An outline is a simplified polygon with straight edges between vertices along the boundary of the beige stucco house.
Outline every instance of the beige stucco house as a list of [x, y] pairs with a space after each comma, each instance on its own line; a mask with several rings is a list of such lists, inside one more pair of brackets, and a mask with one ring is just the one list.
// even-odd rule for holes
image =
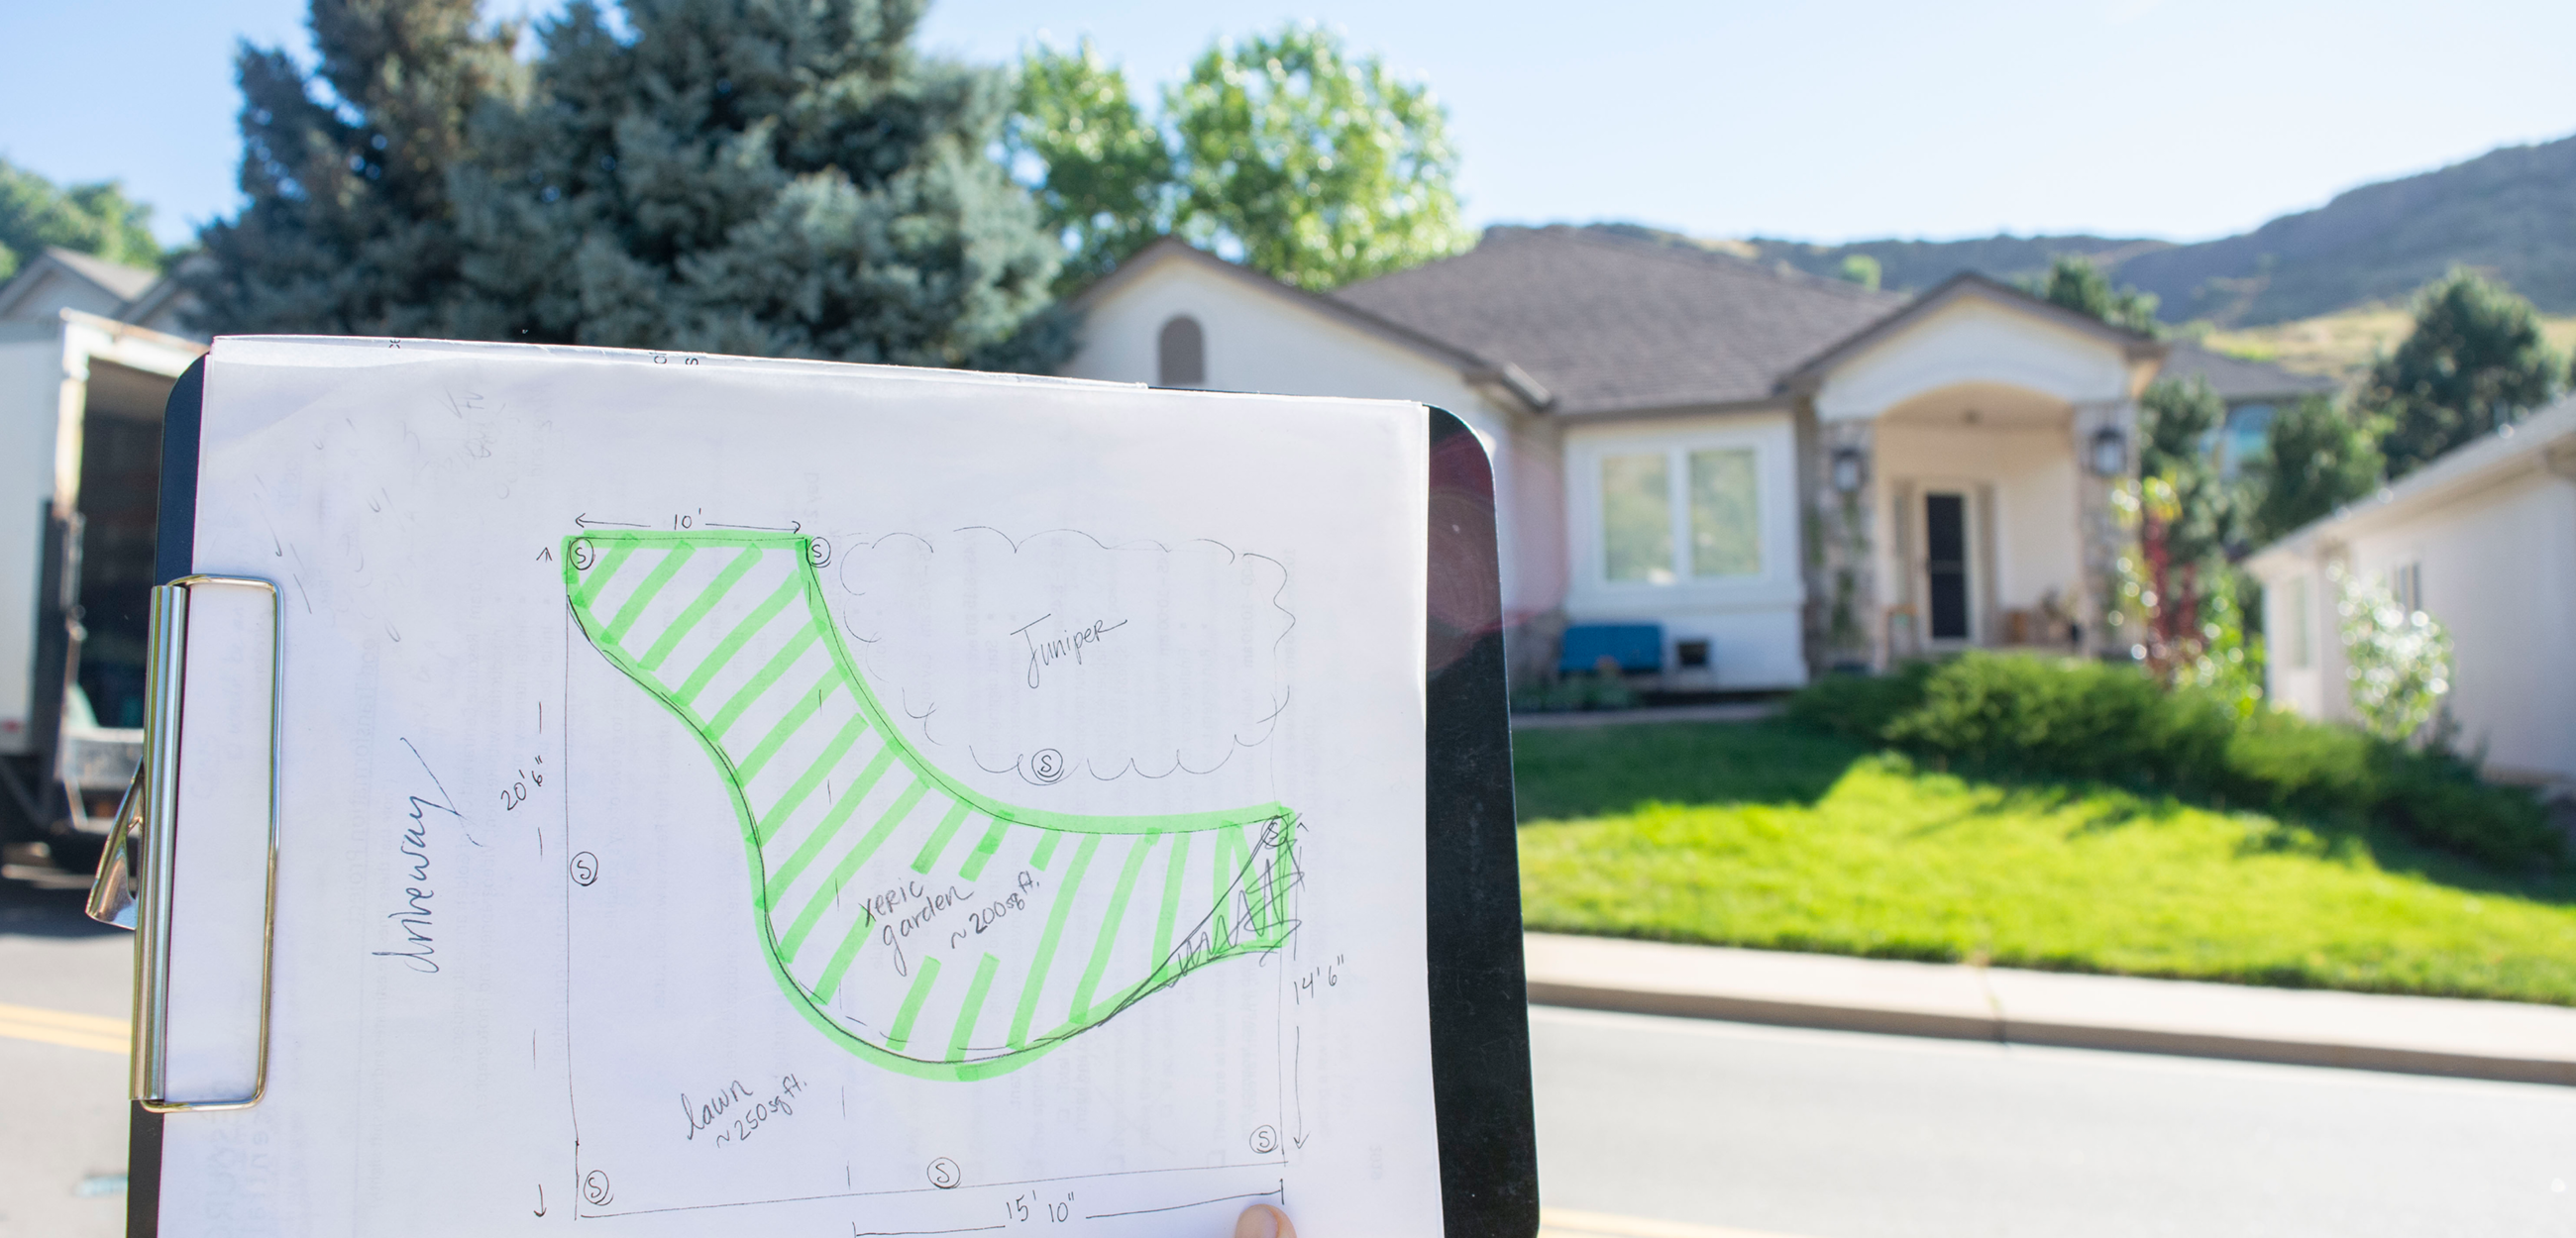
[[1970, 646], [2102, 647], [2102, 604], [2121, 535], [2108, 500], [2113, 481], [2133, 468], [2137, 397], [2160, 372], [2204, 372], [2232, 403], [2292, 397], [2309, 383], [2123, 330], [1965, 273], [1917, 297], [1889, 294], [1614, 229], [1496, 227], [1471, 252], [1317, 296], [1170, 240], [1151, 246], [1077, 298], [1086, 329], [1069, 376], [1232, 390], [1404, 398], [1448, 408], [1476, 430], [1496, 468], [1505, 597], [1517, 673], [1549, 668], [1565, 625], [1650, 624], [1660, 628], [1660, 675], [1672, 689], [1786, 689], [1834, 667]]
[[2445, 701], [2465, 750], [2481, 753], [2491, 777], [2576, 787], [2576, 644], [2569, 617], [2576, 614], [2576, 399], [2570, 399], [2442, 457], [2377, 494], [2287, 535], [2248, 559], [2247, 566], [2264, 584], [2270, 700], [2315, 718], [2353, 719], [2340, 629], [2338, 571], [2384, 582], [2402, 605], [2426, 612], [2448, 630], [2455, 650], [2451, 690]]

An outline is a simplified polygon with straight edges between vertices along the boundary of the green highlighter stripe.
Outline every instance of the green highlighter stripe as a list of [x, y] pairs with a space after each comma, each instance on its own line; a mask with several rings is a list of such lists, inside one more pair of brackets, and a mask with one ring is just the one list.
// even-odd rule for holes
[[658, 669], [676, 647], [761, 558], [758, 549], [746, 548], [721, 570], [638, 661], [647, 670]]
[[576, 608], [589, 611], [593, 601], [640, 545], [636, 541], [621, 540], [613, 543], [607, 551], [596, 560], [592, 569], [583, 574], [576, 566], [579, 557], [568, 549], [565, 563], [579, 578], [579, 584], [570, 592]]
[[1014, 1050], [1027, 1047], [1029, 1029], [1068, 916], [1075, 902], [1082, 878], [1098, 846], [1101, 835], [1085, 834], [1055, 892], [1055, 900], [1039, 942], [1011, 1024], [1009, 1043]]
[[1132, 841], [1126, 862], [1123, 866], [1090, 958], [1071, 999], [1069, 1018], [1074, 1022], [1088, 1022], [1091, 1012], [1091, 1000], [1108, 965], [1123, 922], [1126, 908], [1140, 872], [1156, 840], [1149, 836], [1139, 836]]
[[[764, 962], [800, 1016], [829, 1043], [875, 1066], [924, 1080], [971, 1081], [1008, 1074], [1198, 968], [1278, 947], [1293, 924], [1293, 813], [1278, 803], [1180, 814], [1080, 814], [1006, 803], [958, 780], [907, 739], [848, 646], [822, 573], [832, 554], [822, 539], [758, 530], [612, 531], [573, 533], [559, 543], [564, 595], [588, 645], [687, 727], [725, 783], [745, 852]], [[963, 915], [898, 942], [896, 917], [923, 917], [950, 896], [974, 902], [996, 894], [1011, 900], [1008, 930], [966, 947]], [[1126, 838], [1115, 865], [1100, 855], [1104, 839]], [[997, 862], [1010, 870], [1010, 890], [989, 889]], [[962, 990], [953, 974], [974, 961]]]
[[[791, 855], [770, 874], [767, 883], [771, 889], [783, 891], [839, 832], [841, 827], [856, 809], [883, 770], [891, 763], [891, 754], [883, 746], [850, 788], [839, 793], [824, 816]], [[782, 947], [792, 956], [795, 945], [782, 940]]]
[[[715, 647], [674, 693], [675, 699], [684, 706], [693, 705], [697, 697], [706, 687], [772, 619], [802, 592], [800, 581], [792, 572], [783, 584], [764, 602], [736, 625]], [[784, 665], [781, 661], [778, 669], [783, 673]]]
[[[739, 784], [747, 787], [771, 758], [793, 738], [801, 726], [820, 709], [826, 697], [840, 686], [838, 679], [827, 675], [823, 680], [798, 695], [796, 701], [737, 764], [736, 777]], [[865, 721], [854, 715], [854, 721]]]
[[953, 1028], [945, 1060], [952, 1063], [963, 1060], [987, 995], [1000, 964], [998, 956], [986, 952], [981, 958]]
[[940, 821], [931, 836], [914, 859], [911, 866], [916, 873], [927, 875], [971, 811], [967, 803], [958, 800]]
[[998, 851], [1003, 840], [1010, 830], [1010, 824], [1006, 819], [996, 818], [960, 870], [960, 876], [967, 881], [975, 881], [987, 864]]
[[803, 774], [782, 793], [773, 807], [755, 823], [755, 840], [764, 845], [774, 838], [789, 816], [809, 798], [867, 729], [864, 721], [854, 715], [832, 739]]
[[694, 547], [683, 544], [668, 552], [621, 607], [603, 634], [613, 643], [621, 641], [624, 634], [641, 615], [644, 610], [693, 555]]
[[940, 960], [935, 957], [925, 957], [921, 961], [917, 972], [887, 1036], [887, 1049], [900, 1052], [910, 1041], [911, 1031], [921, 1009], [933, 987], [940, 970]]

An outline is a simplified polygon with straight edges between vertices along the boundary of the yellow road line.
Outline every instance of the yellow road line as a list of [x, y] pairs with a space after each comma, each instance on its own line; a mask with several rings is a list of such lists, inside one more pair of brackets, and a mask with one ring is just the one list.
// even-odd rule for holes
[[1733, 1228], [1549, 1207], [1541, 1210], [1541, 1238], [1786, 1238], [1782, 1235]]
[[126, 1020], [115, 1018], [0, 1003], [0, 1038], [12, 1038], [120, 1054], [130, 1052], [130, 1027]]

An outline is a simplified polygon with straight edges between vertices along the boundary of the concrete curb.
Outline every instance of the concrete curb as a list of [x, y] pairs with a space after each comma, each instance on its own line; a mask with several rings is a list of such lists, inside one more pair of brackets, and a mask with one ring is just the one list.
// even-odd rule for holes
[[1914, 1036], [2165, 1054], [2570, 1086], [2576, 1086], [2576, 1009], [2515, 1003], [2330, 992], [1918, 963], [1540, 934], [1525, 937], [1530, 999], [1535, 1003], [1615, 1011]]

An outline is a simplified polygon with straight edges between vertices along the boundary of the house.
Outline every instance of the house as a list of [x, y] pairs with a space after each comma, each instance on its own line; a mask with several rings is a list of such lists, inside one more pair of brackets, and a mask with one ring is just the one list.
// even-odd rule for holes
[[2159, 377], [2188, 382], [2195, 379], [2205, 382], [2226, 405], [2227, 413], [2210, 447], [2224, 476], [2235, 477], [2265, 446], [2270, 423], [2278, 408], [2311, 396], [2331, 396], [2343, 385], [2334, 378], [2292, 372], [2273, 365], [2232, 357], [2185, 342], [2173, 342]]
[[1474, 429], [1495, 464], [1507, 632], [1516, 677], [1545, 673], [1566, 625], [1653, 625], [1666, 687], [1749, 691], [1794, 687], [1829, 669], [1974, 646], [2109, 647], [2101, 619], [2123, 533], [2109, 495], [2133, 469], [2136, 400], [2170, 355], [2167, 345], [1967, 273], [1913, 298], [1603, 229], [1495, 227], [1470, 252], [1320, 295], [1297, 290], [1172, 240], [1152, 245], [1074, 299], [1087, 333], [1065, 374], [1168, 386], [1415, 399], [1453, 411]]
[[2441, 457], [2378, 493], [2288, 535], [2246, 561], [2264, 587], [2270, 699], [2315, 718], [2352, 719], [2334, 573], [2382, 579], [2402, 605], [2428, 613], [2448, 630], [2455, 648], [2451, 690], [2445, 702], [2466, 751], [2481, 751], [2490, 777], [2539, 784], [2576, 784], [2576, 647], [2567, 618], [2576, 612], [2576, 399], [2569, 399]]
[[32, 321], [48, 319], [65, 309], [146, 328], [157, 333], [204, 342], [208, 338], [185, 323], [194, 304], [173, 276], [121, 264], [59, 247], [48, 247], [0, 287], [0, 321]]

